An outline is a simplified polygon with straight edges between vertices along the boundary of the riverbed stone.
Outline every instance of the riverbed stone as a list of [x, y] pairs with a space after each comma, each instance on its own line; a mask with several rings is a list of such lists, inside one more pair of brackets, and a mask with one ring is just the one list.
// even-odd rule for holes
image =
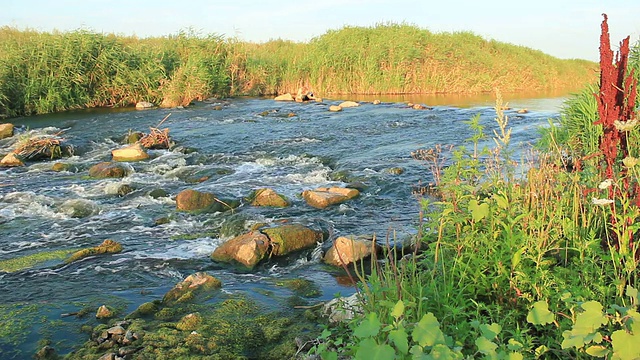
[[328, 188], [323, 187], [313, 190], [305, 190], [302, 194], [303, 199], [311, 206], [316, 208], [323, 209], [331, 205], [338, 204], [356, 197], [359, 196], [359, 190], [352, 188], [346, 188], [334, 187]]
[[270, 188], [262, 188], [253, 192], [249, 197], [252, 206], [277, 207], [287, 207], [291, 205], [287, 198], [283, 195], [279, 194], [274, 190]]
[[117, 149], [112, 151], [112, 155], [113, 161], [126, 162], [139, 161], [148, 159], [149, 157], [148, 153], [147, 153], [138, 142], [134, 144], [123, 148]]
[[182, 281], [177, 284], [169, 291], [164, 296], [162, 302], [166, 304], [178, 303], [191, 301], [194, 297], [196, 292], [206, 291], [221, 288], [221, 281], [205, 272], [197, 272], [188, 276]]
[[332, 105], [329, 107], [329, 111], [333, 112], [337, 112], [342, 111], [342, 107], [338, 105]]
[[134, 144], [141, 140], [144, 136], [145, 134], [141, 132], [137, 131], [131, 131], [126, 135], [125, 135], [123, 143], [126, 144]]
[[73, 253], [70, 257], [65, 260], [65, 263], [68, 264], [81, 259], [94, 255], [111, 253], [112, 254], [121, 252], [123, 248], [121, 244], [115, 241], [110, 239], [106, 239], [99, 245], [95, 247], [83, 249]]
[[195, 211], [208, 209], [210, 207], [216, 202], [216, 198], [214, 194], [206, 192], [203, 192], [191, 189], [187, 189], [180, 192], [176, 197], [176, 204], [177, 210], [182, 211]]
[[156, 106], [152, 103], [147, 101], [143, 101], [136, 103], [136, 109], [149, 109], [154, 107]]
[[128, 169], [124, 166], [120, 164], [113, 162], [101, 162], [91, 167], [88, 172], [90, 177], [97, 178], [120, 178], [124, 177], [128, 175]]
[[0, 161], [0, 166], [3, 167], [18, 167], [25, 166], [25, 165], [16, 154], [12, 152], [3, 157]]
[[220, 262], [236, 262], [250, 269], [254, 267], [265, 257], [269, 249], [270, 242], [268, 236], [258, 231], [253, 231], [236, 237], [224, 243], [215, 249], [211, 256], [212, 260]]
[[100, 210], [98, 205], [94, 202], [90, 200], [86, 199], [68, 199], [61, 204], [59, 208], [61, 212], [66, 214], [70, 217], [75, 218], [83, 218], [97, 214]]
[[323, 259], [325, 263], [337, 266], [347, 265], [354, 262], [361, 260], [371, 255], [372, 251], [373, 250], [377, 249], [377, 246], [371, 237], [357, 236], [341, 236], [334, 240], [332, 247], [328, 250]]
[[263, 229], [262, 232], [268, 236], [271, 247], [271, 254], [281, 256], [300, 250], [316, 246], [317, 242], [323, 241], [323, 236], [322, 232], [314, 230], [300, 224], [290, 224], [281, 226]]
[[114, 315], [114, 311], [105, 305], [101, 305], [98, 309], [96, 313], [96, 318], [99, 319], [105, 319], [112, 318]]
[[0, 124], [0, 139], [2, 139], [10, 137], [14, 135], [14, 125], [10, 123], [3, 123], [5, 124]]
[[375, 99], [375, 101], [374, 99], [372, 103], [373, 105], [377, 105], [381, 104], [381, 101], [379, 99]]
[[345, 101], [341, 103], [338, 105], [342, 108], [345, 108], [356, 107], [360, 106], [360, 104], [356, 102], [352, 101]]
[[177, 329], [183, 331], [193, 331], [202, 325], [203, 320], [201, 315], [198, 313], [189, 313], [180, 319], [176, 326]]
[[286, 93], [275, 97], [274, 100], [277, 101], [295, 101], [295, 99], [292, 94], [288, 93]]

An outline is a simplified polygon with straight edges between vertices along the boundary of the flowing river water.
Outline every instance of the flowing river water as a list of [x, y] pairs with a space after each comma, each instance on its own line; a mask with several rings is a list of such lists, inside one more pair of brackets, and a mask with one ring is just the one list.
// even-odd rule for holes
[[[184, 109], [122, 110], [90, 110], [14, 119], [17, 135], [0, 141], [0, 153], [6, 153], [22, 134], [63, 133], [65, 140], [76, 148], [75, 156], [59, 160], [71, 165], [70, 171], [50, 172], [53, 161], [34, 162], [23, 168], [0, 169], [0, 261], [43, 252], [93, 247], [110, 238], [121, 243], [124, 250], [117, 254], [91, 257], [64, 266], [60, 261], [44, 262], [23, 270], [0, 273], [0, 322], [24, 308], [37, 314], [36, 320], [0, 324], [0, 332], [12, 336], [0, 338], [0, 358], [29, 358], [36, 351], [41, 337], [65, 341], [56, 348], [62, 355], [88, 339], [78, 329], [85, 320], [61, 316], [86, 306], [117, 305], [126, 314], [145, 302], [160, 298], [175, 284], [196, 271], [204, 271], [222, 280], [224, 293], [243, 294], [273, 306], [287, 306], [274, 300], [288, 297], [291, 291], [278, 285], [281, 279], [302, 278], [313, 281], [322, 293], [311, 302], [327, 301], [339, 293], [346, 296], [354, 292], [341, 269], [322, 264], [318, 254], [340, 235], [375, 234], [379, 241], [409, 238], [417, 233], [419, 203], [412, 190], [432, 179], [427, 167], [410, 156], [412, 151], [440, 144], [461, 145], [470, 134], [466, 120], [479, 113], [487, 135], [496, 127], [494, 110], [489, 99], [437, 105], [431, 110], [413, 110], [397, 99], [387, 98], [379, 106], [363, 100], [361, 106], [330, 113], [327, 107], [341, 100], [326, 100], [322, 103], [283, 103], [267, 99], [237, 98], [211, 104], [202, 102]], [[249, 272], [211, 261], [210, 254], [226, 237], [219, 236], [221, 225], [241, 219], [247, 228], [253, 223], [295, 222], [321, 228], [330, 235], [321, 247], [280, 259], [267, 260]], [[90, 179], [86, 170], [95, 163], [111, 160], [111, 150], [118, 148], [129, 130], [147, 132], [170, 113], [160, 128], [168, 128], [176, 146], [169, 150], [150, 150], [151, 160], [128, 164], [132, 174], [122, 179]], [[196, 214], [176, 212], [174, 197], [180, 190], [189, 189], [211, 192], [220, 197], [240, 199], [261, 187], [269, 187], [293, 200], [290, 208], [258, 208], [243, 204], [232, 213]], [[539, 137], [538, 128], [557, 116], [564, 97], [519, 99], [509, 102], [513, 149], [525, 149]], [[298, 196], [302, 191], [323, 186], [344, 186], [349, 182], [359, 182], [365, 186], [359, 198], [322, 210], [310, 207]], [[82, 218], [70, 217], [60, 206], [69, 199], [86, 199], [96, 206], [92, 215]], [[113, 190], [126, 183], [135, 191], [118, 197]], [[148, 193], [156, 188], [166, 190], [168, 197], [152, 198]], [[170, 221], [156, 226], [156, 220], [165, 216]], [[516, 110], [528, 107], [529, 113], [517, 114]], [[481, 144], [492, 145], [491, 137]]]

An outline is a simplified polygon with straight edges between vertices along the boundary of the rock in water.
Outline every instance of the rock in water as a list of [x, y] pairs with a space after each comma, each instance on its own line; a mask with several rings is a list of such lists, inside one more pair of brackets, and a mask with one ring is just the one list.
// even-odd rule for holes
[[331, 248], [327, 252], [324, 257], [324, 262], [337, 266], [347, 265], [354, 262], [365, 258], [371, 255], [372, 249], [376, 249], [376, 245], [370, 238], [358, 237], [338, 237], [334, 242]]
[[294, 97], [289, 93], [288, 93], [277, 96], [273, 99], [276, 101], [295, 101]]
[[137, 143], [120, 149], [113, 150], [112, 153], [113, 161], [117, 161], [124, 162], [145, 160], [149, 158], [149, 156], [146, 152], [141, 146], [141, 145]]
[[4, 123], [6, 124], [0, 124], [0, 139], [2, 139], [10, 137], [14, 135], [14, 125], [9, 123]]
[[342, 111], [342, 107], [337, 105], [332, 105], [329, 107], [329, 111], [333, 112], [337, 112]]
[[82, 218], [97, 214], [99, 212], [99, 208], [97, 204], [91, 200], [85, 199], [69, 199], [59, 206], [60, 211], [64, 213], [73, 218]]
[[15, 153], [9, 153], [1, 160], [0, 161], [0, 166], [5, 167], [14, 167], [25, 166], [25, 165], [18, 157]]
[[103, 305], [99, 307], [96, 313], [96, 318], [99, 319], [107, 319], [113, 317], [114, 315], [113, 311], [106, 306], [107, 305]]
[[165, 304], [170, 304], [174, 303], [187, 302], [193, 299], [195, 295], [195, 292], [210, 290], [220, 288], [221, 284], [220, 280], [204, 272], [198, 272], [190, 275], [181, 282], [177, 284], [168, 292], [164, 296], [162, 302]]
[[201, 192], [196, 190], [191, 189], [187, 189], [180, 192], [176, 197], [176, 204], [177, 210], [184, 211], [193, 211], [204, 210], [212, 206], [216, 202], [216, 198], [214, 194], [205, 192]]
[[264, 229], [262, 232], [268, 236], [270, 244], [272, 248], [272, 254], [280, 256], [288, 254], [292, 252], [307, 248], [314, 247], [316, 243], [323, 240], [323, 235], [321, 232], [313, 230], [300, 224], [293, 224], [291, 225], [286, 225]]
[[111, 162], [103, 162], [95, 165], [90, 168], [88, 172], [90, 177], [97, 178], [120, 178], [124, 177], [128, 174], [128, 170], [122, 165], [117, 163]]
[[248, 233], [238, 236], [224, 243], [214, 250], [211, 256], [212, 260], [220, 262], [237, 262], [250, 269], [254, 267], [266, 256], [269, 248], [269, 238], [264, 234], [258, 231], [253, 231]]
[[356, 102], [352, 101], [345, 101], [338, 105], [342, 108], [356, 107], [360, 106], [360, 104]]
[[331, 205], [341, 203], [350, 199], [357, 197], [359, 193], [358, 189], [348, 188], [330, 187], [332, 188], [318, 188], [314, 190], [307, 190], [302, 193], [302, 196], [309, 205], [319, 209], [323, 209]]
[[122, 251], [122, 245], [115, 241], [110, 239], [106, 239], [99, 245], [95, 247], [83, 249], [78, 251], [74, 253], [68, 258], [64, 262], [68, 264], [75, 261], [94, 255], [110, 253], [118, 253]]
[[249, 198], [251, 202], [251, 205], [256, 206], [279, 207], [286, 207], [290, 205], [289, 201], [284, 196], [279, 194], [272, 189], [268, 188], [263, 188], [255, 191]]
[[136, 109], [149, 109], [154, 107], [155, 106], [153, 103], [145, 101], [141, 101], [141, 102], [136, 103]]

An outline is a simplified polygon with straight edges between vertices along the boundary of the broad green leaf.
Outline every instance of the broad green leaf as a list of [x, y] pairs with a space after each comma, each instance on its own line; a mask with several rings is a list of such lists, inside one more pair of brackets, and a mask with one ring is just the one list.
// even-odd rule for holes
[[595, 333], [600, 327], [608, 322], [607, 318], [603, 313], [603, 307], [598, 301], [590, 301], [582, 304], [580, 307], [586, 311], [577, 314], [575, 323], [572, 329], [572, 333], [575, 335], [582, 335], [586, 336]]
[[529, 312], [527, 316], [527, 322], [537, 325], [542, 325], [546, 324], [553, 323], [555, 319], [553, 313], [549, 311], [547, 301], [542, 300], [534, 303], [533, 307]]
[[486, 338], [484, 337], [480, 337], [476, 339], [475, 343], [478, 348], [478, 351], [486, 355], [495, 355], [498, 345], [492, 342]]
[[585, 344], [584, 337], [583, 335], [577, 335], [573, 334], [573, 332], [569, 330], [564, 330], [566, 331], [563, 331], [562, 335], [564, 339], [561, 344], [561, 349], [566, 349], [574, 347], [576, 348], [580, 348]]
[[477, 222], [483, 219], [489, 215], [489, 205], [486, 203], [481, 203], [479, 204], [477, 200], [473, 199], [469, 201], [469, 205], [468, 208], [472, 215], [473, 221]]
[[519, 249], [515, 252], [514, 253], [512, 257], [511, 264], [512, 272], [519, 264], [521, 260], [522, 255], [526, 250], [526, 248], [524, 247]]
[[610, 352], [610, 350], [603, 346], [599, 345], [595, 345], [587, 348], [585, 352], [590, 355], [596, 357], [606, 357]]
[[566, 302], [571, 300], [572, 299], [572, 295], [569, 291], [562, 293], [560, 298], [561, 300]]
[[480, 330], [483, 336], [488, 339], [491, 340], [495, 338], [500, 332], [502, 329], [500, 325], [495, 323], [491, 324], [492, 325], [482, 324], [480, 326]]
[[629, 285], [627, 285], [626, 290], [626, 295], [630, 297], [632, 299], [632, 303], [634, 304], [638, 304], [638, 290], [633, 287]]
[[507, 209], [509, 204], [508, 201], [507, 197], [503, 194], [502, 193], [498, 194], [494, 193], [492, 196], [492, 197], [496, 202], [498, 206], [502, 209]]
[[534, 354], [536, 358], [539, 358], [550, 349], [545, 345], [541, 345], [535, 349]]
[[381, 324], [377, 317], [377, 313], [369, 313], [366, 317], [354, 331], [354, 335], [359, 338], [371, 337], [375, 337], [378, 333], [380, 329]]
[[387, 360], [395, 358], [395, 353], [394, 349], [390, 346], [386, 344], [377, 344], [372, 338], [368, 338], [361, 341], [358, 346], [358, 349], [355, 356], [355, 360]]
[[438, 321], [433, 314], [429, 312], [430, 313], [425, 314], [419, 322], [415, 327], [412, 333], [413, 340], [422, 346], [433, 346], [437, 344], [444, 344], [445, 340], [444, 335], [440, 329]]
[[455, 352], [447, 346], [443, 344], [437, 344], [432, 348], [430, 353], [427, 359], [432, 360], [454, 360], [463, 359], [463, 355], [459, 352]]
[[513, 339], [509, 339], [507, 347], [509, 350], [516, 351], [520, 350], [523, 348], [523, 344]]
[[[508, 353], [506, 357], [504, 357], [505, 359], [510, 360], [523, 360], [524, 358], [522, 354], [517, 352], [510, 352], [512, 353]], [[502, 356], [501, 359], [503, 358]]]
[[424, 360], [428, 359], [428, 355], [424, 353], [423, 348], [423, 347], [419, 345], [415, 345], [411, 347], [410, 352], [411, 355], [413, 360]]
[[400, 300], [398, 300], [398, 301], [393, 308], [391, 314], [396, 320], [404, 314], [404, 310], [405, 308], [404, 303]]
[[632, 335], [628, 333], [624, 330], [618, 330], [612, 333], [611, 338], [613, 347], [613, 351], [614, 359], [628, 360], [637, 359], [640, 357], [640, 346], [638, 346], [640, 339], [640, 334], [636, 334]]
[[408, 353], [409, 349], [408, 336], [405, 330], [401, 325], [397, 330], [390, 330], [388, 337], [389, 339], [401, 353], [406, 355]]
[[337, 360], [338, 358], [338, 354], [335, 352], [331, 352], [327, 350], [321, 353], [321, 359], [324, 360]]

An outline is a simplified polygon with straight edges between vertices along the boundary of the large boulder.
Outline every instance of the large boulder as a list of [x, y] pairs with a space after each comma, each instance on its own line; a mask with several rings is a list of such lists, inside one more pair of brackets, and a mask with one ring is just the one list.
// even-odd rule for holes
[[290, 203], [284, 195], [278, 194], [275, 190], [268, 188], [263, 188], [257, 190], [250, 195], [249, 198], [251, 205], [255, 206], [278, 207], [286, 207], [290, 205]]
[[316, 243], [323, 240], [323, 236], [322, 232], [316, 231], [299, 224], [293, 224], [265, 229], [261, 231], [268, 236], [272, 248], [271, 253], [275, 255], [285, 255], [292, 252], [315, 246]]
[[0, 139], [8, 138], [9, 137], [13, 136], [14, 132], [14, 125], [9, 123], [4, 123], [6, 124], [0, 124]]
[[378, 248], [371, 238], [361, 237], [338, 237], [334, 242], [331, 248], [328, 250], [323, 259], [326, 263], [337, 266], [347, 265], [354, 262], [361, 260], [371, 255], [373, 249]]
[[103, 241], [103, 243], [95, 247], [83, 249], [78, 251], [74, 253], [68, 258], [64, 262], [68, 264], [81, 259], [94, 255], [110, 253], [118, 253], [122, 251], [122, 245], [114, 240], [108, 239]]
[[232, 209], [238, 206], [240, 201], [228, 199], [219, 199], [213, 193], [203, 192], [191, 189], [187, 189], [180, 192], [176, 197], [176, 207], [178, 211], [220, 212]]
[[338, 105], [342, 108], [356, 107], [360, 106], [360, 104], [356, 102], [352, 101], [345, 101]]
[[211, 257], [214, 261], [223, 262], [236, 262], [241, 264], [246, 267], [251, 269], [265, 257], [269, 248], [269, 238], [264, 234], [258, 231], [251, 232], [238, 236], [224, 243], [214, 250]]
[[117, 149], [112, 151], [112, 155], [113, 161], [125, 162], [145, 160], [149, 158], [149, 156], [139, 143], [134, 144], [123, 148]]
[[0, 161], [0, 166], [3, 167], [14, 167], [25, 166], [25, 165], [18, 157], [15, 153], [10, 153], [3, 157]]
[[275, 97], [274, 100], [277, 101], [295, 101], [295, 99], [290, 93], [286, 93]]
[[350, 199], [357, 197], [359, 193], [358, 189], [348, 188], [330, 187], [332, 188], [318, 188], [314, 190], [305, 190], [302, 194], [303, 199], [311, 206], [316, 208], [323, 209], [331, 205], [341, 203]]
[[192, 300], [197, 292], [221, 288], [221, 281], [214, 277], [204, 272], [198, 272], [188, 276], [181, 282], [177, 284], [169, 291], [164, 296], [162, 302], [166, 304], [185, 302]]
[[122, 165], [117, 163], [111, 162], [103, 162], [95, 165], [90, 168], [88, 172], [90, 177], [97, 178], [120, 178], [124, 177], [128, 175], [128, 169]]

